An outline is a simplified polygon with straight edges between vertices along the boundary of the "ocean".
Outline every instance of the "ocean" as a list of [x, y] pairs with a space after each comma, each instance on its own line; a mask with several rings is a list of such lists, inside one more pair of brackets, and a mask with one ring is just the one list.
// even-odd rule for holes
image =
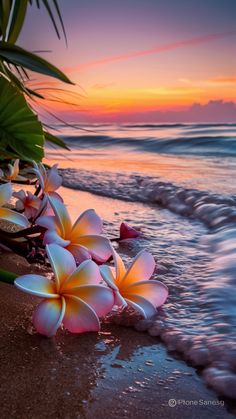
[[139, 239], [123, 241], [116, 245], [127, 263], [139, 251], [144, 248], [152, 252], [157, 262], [155, 277], [164, 282], [169, 288], [169, 299], [159, 312], [156, 319], [142, 324], [152, 335], [159, 336], [170, 350], [179, 352], [184, 359], [197, 367], [201, 367], [206, 381], [219, 393], [236, 399], [236, 188], [235, 184], [236, 170], [236, 124], [104, 124], [85, 124], [78, 127], [57, 125], [61, 136], [70, 148], [68, 152], [48, 147], [45, 162], [58, 163], [63, 177], [63, 194], [74, 219], [84, 208], [82, 190], [97, 195], [98, 207], [94, 209], [103, 217], [105, 230], [110, 238], [118, 237], [119, 224], [123, 221], [141, 229], [142, 235]]

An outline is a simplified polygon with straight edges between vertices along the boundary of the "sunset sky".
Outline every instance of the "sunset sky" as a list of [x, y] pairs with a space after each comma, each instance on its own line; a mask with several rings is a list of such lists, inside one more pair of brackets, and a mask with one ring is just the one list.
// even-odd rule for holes
[[[46, 106], [73, 120], [86, 121], [134, 121], [154, 120], [157, 114], [159, 119], [172, 120], [177, 111], [178, 117], [188, 114], [187, 118], [194, 119], [195, 103], [200, 103], [205, 117], [214, 109], [216, 120], [224, 119], [224, 114], [229, 112], [234, 113], [234, 104], [224, 104], [224, 102], [234, 102], [236, 97], [236, 0], [231, 0], [69, 0], [59, 1], [68, 37], [68, 49], [63, 40], [58, 41], [46, 13], [35, 8], [30, 9], [25, 27], [20, 39], [20, 44], [30, 50], [52, 50], [41, 54], [64, 71], [76, 84], [71, 90], [73, 94], [66, 93], [62, 96], [66, 101], [76, 103], [72, 105], [47, 102]], [[57, 86], [51, 78], [51, 86]], [[55, 92], [48, 92], [55, 96]]]

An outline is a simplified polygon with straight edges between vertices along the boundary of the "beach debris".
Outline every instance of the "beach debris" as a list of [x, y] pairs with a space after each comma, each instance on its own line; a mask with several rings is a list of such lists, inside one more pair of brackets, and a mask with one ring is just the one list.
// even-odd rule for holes
[[168, 289], [164, 284], [156, 280], [150, 280], [155, 267], [155, 260], [151, 254], [144, 250], [139, 252], [128, 269], [127, 271], [120, 256], [113, 249], [113, 257], [115, 265], [115, 269], [111, 268], [110, 266], [104, 265], [100, 267], [101, 274], [104, 280], [113, 291], [115, 295], [115, 305], [125, 307], [128, 305], [141, 314], [145, 318], [149, 318], [156, 314], [156, 308], [164, 304], [168, 295]]
[[102, 229], [102, 222], [100, 218], [93, 209], [89, 209], [83, 212], [78, 218], [74, 224], [72, 224], [69, 214], [65, 205], [57, 199], [53, 197], [48, 197], [49, 202], [54, 212], [54, 216], [42, 216], [37, 219], [37, 225], [39, 225], [46, 228], [47, 230], [44, 236], [44, 244], [56, 243], [70, 251], [74, 256], [78, 264], [85, 260], [90, 259], [103, 263], [109, 259], [112, 253], [110, 241], [101, 235]]
[[98, 266], [92, 260], [84, 261], [77, 269], [75, 260], [70, 252], [56, 244], [51, 244], [46, 246], [46, 250], [54, 273], [54, 282], [43, 276], [32, 274], [25, 275], [18, 277], [15, 281], [15, 285], [22, 291], [44, 299], [37, 307], [33, 317], [33, 323], [36, 330], [41, 334], [51, 337], [55, 335], [61, 324], [68, 330], [73, 333], [79, 333], [92, 331], [96, 332], [100, 330], [100, 326], [99, 317], [106, 315], [112, 308], [114, 304], [114, 295], [111, 289], [100, 284], [101, 278]]

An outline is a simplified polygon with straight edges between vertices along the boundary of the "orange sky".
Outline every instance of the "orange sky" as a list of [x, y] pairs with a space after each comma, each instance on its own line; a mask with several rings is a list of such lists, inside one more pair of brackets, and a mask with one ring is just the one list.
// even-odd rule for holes
[[[235, 27], [236, 9], [234, 0], [226, 0], [225, 4], [219, 0], [213, 0], [192, 2], [168, 0], [165, 5], [161, 0], [143, 2], [131, 0], [125, 9], [122, 0], [119, 5], [113, 0], [101, 0], [99, 7], [95, 2], [80, 0], [69, 0], [65, 3], [61, 2], [63, 15], [68, 37], [68, 48], [56, 39], [49, 22], [35, 9], [30, 10], [25, 30], [21, 39], [21, 44], [30, 49], [51, 49], [52, 53], [43, 55], [66, 72], [77, 85], [67, 87], [50, 80], [47, 85], [51, 87], [57, 86], [72, 91], [64, 93], [48, 90], [47, 97], [53, 99], [45, 104], [49, 109], [61, 113], [67, 112], [103, 116], [129, 113], [176, 110], [190, 107], [194, 102], [205, 104], [212, 100], [235, 101], [236, 83], [236, 51], [235, 47], [236, 35]], [[64, 104], [57, 102], [58, 97], [65, 100]], [[33, 36], [40, 30], [40, 37]], [[35, 87], [40, 79], [33, 81]]]

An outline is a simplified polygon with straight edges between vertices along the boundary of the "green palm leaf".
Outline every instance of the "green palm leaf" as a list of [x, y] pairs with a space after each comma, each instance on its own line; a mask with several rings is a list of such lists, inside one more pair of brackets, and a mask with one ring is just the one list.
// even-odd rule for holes
[[41, 57], [35, 54], [29, 52], [18, 46], [11, 44], [7, 42], [0, 42], [0, 59], [5, 61], [10, 64], [18, 65], [26, 68], [32, 71], [47, 75], [58, 79], [66, 83], [73, 84], [63, 72], [62, 72], [56, 67]]
[[32, 112], [25, 99], [18, 89], [1, 76], [0, 78], [0, 154], [5, 157], [18, 157], [25, 160], [33, 160], [40, 161], [43, 157], [44, 136], [41, 123], [38, 120], [36, 115]]

